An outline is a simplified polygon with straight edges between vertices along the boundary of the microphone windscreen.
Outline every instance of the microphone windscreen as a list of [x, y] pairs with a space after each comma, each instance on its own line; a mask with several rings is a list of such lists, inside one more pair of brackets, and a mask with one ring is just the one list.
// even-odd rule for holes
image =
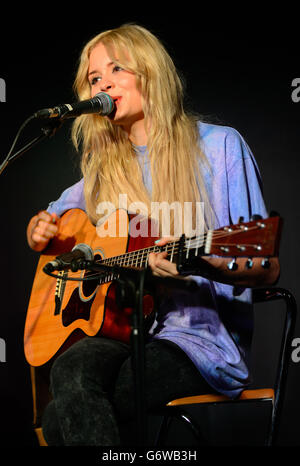
[[100, 113], [102, 116], [106, 116], [110, 114], [111, 114], [115, 107], [113, 99], [107, 93], [101, 92], [94, 96], [94, 99], [99, 101], [101, 109]]

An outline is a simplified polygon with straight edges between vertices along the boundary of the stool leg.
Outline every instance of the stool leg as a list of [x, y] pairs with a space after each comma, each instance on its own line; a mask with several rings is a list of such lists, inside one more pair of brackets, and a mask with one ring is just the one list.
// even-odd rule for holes
[[164, 446], [166, 441], [166, 439], [172, 419], [166, 412], [163, 416], [163, 417], [157, 436], [155, 442], [155, 446]]
[[204, 445], [206, 444], [205, 440], [198, 427], [194, 419], [184, 411], [178, 410], [178, 411], [175, 415], [176, 418], [180, 420], [186, 425], [187, 425], [192, 432], [196, 440], [198, 445]]
[[166, 442], [167, 436], [173, 419], [177, 419], [187, 426], [192, 432], [196, 440], [198, 445], [205, 445], [206, 443], [204, 438], [195, 422], [190, 415], [185, 412], [181, 410], [177, 407], [176, 409], [172, 406], [172, 413], [165, 413], [159, 430], [156, 439], [155, 446], [164, 446]]

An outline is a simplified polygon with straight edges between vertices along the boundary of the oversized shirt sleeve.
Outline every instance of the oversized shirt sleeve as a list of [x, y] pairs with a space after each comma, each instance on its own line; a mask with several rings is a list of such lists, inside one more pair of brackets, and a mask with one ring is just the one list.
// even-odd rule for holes
[[57, 200], [50, 203], [47, 209], [48, 213], [56, 213], [59, 217], [66, 211], [74, 208], [78, 208], [85, 211], [85, 202], [83, 188], [84, 183], [83, 178], [81, 180], [65, 190]]

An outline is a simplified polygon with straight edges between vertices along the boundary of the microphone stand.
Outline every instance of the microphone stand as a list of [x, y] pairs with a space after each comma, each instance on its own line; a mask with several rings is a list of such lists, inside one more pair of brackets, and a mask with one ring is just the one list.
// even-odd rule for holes
[[145, 446], [147, 441], [147, 415], [145, 389], [145, 360], [144, 337], [144, 325], [143, 302], [144, 290], [145, 284], [151, 287], [161, 284], [169, 288], [180, 289], [192, 292], [197, 289], [196, 283], [192, 281], [173, 278], [169, 278], [157, 277], [152, 274], [150, 268], [138, 269], [115, 265], [111, 266], [93, 261], [83, 261], [81, 267], [90, 270], [101, 272], [108, 273], [113, 276], [117, 283], [116, 295], [116, 299], [121, 307], [128, 306], [133, 307], [132, 320], [131, 343], [133, 351], [133, 368], [136, 406], [137, 434], [138, 446]]
[[[116, 266], [110, 266], [92, 261], [85, 261], [84, 267], [79, 267], [100, 272], [109, 272], [118, 275], [117, 283], [118, 288], [119, 301], [121, 305], [125, 303], [133, 307], [131, 340], [133, 349], [133, 364], [134, 382], [136, 399], [137, 432], [138, 444], [141, 446], [146, 445], [147, 435], [147, 416], [145, 390], [145, 365], [144, 342], [144, 326], [143, 303], [144, 288], [145, 282], [152, 285], [156, 285], [160, 283], [170, 287], [185, 289], [189, 291], [194, 291], [194, 284], [171, 278], [166, 278], [154, 277], [149, 268], [139, 269], [135, 269]], [[42, 134], [33, 139], [13, 155], [11, 154], [22, 131], [29, 121], [35, 118], [35, 115], [31, 115], [20, 127], [8, 154], [4, 160], [0, 165], [0, 175], [11, 162], [30, 149], [40, 141], [46, 138], [54, 135], [57, 130], [61, 127], [63, 120], [59, 118], [48, 119], [41, 129]]]
[[134, 376], [135, 398], [135, 402], [137, 426], [137, 440], [139, 446], [145, 446], [147, 439], [147, 416], [145, 390], [145, 364], [144, 341], [144, 329], [143, 302], [144, 288], [146, 277], [149, 273], [148, 269], [127, 269], [123, 267], [111, 266], [91, 261], [86, 261], [86, 268], [90, 270], [108, 272], [118, 276], [116, 280], [117, 284], [116, 297], [122, 307], [126, 304], [133, 308], [132, 319], [131, 342], [132, 348], [132, 367]]

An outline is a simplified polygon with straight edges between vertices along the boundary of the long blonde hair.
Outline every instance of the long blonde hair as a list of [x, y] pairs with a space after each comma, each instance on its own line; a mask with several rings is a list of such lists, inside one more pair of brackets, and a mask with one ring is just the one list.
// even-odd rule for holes
[[206, 223], [210, 223], [211, 209], [204, 182], [199, 166], [208, 163], [200, 147], [196, 117], [186, 114], [183, 107], [183, 86], [172, 60], [162, 44], [150, 31], [138, 25], [128, 24], [115, 29], [102, 32], [87, 43], [82, 52], [74, 86], [74, 90], [80, 100], [90, 99], [90, 86], [88, 78], [89, 57], [92, 49], [101, 42], [106, 48], [113, 61], [123, 68], [135, 74], [137, 86], [141, 92], [143, 109], [147, 131], [147, 149], [151, 163], [152, 185], [152, 195], [148, 193], [143, 183], [141, 170], [132, 145], [127, 136], [120, 126], [112, 124], [109, 119], [96, 115], [83, 115], [75, 119], [72, 130], [72, 138], [77, 150], [82, 143], [81, 169], [85, 179], [84, 190], [87, 213], [94, 224], [98, 222], [97, 205], [101, 202], [110, 202], [118, 206], [119, 194], [127, 194], [128, 203], [139, 201], [143, 202], [151, 216], [151, 202], [194, 202], [204, 202]]

